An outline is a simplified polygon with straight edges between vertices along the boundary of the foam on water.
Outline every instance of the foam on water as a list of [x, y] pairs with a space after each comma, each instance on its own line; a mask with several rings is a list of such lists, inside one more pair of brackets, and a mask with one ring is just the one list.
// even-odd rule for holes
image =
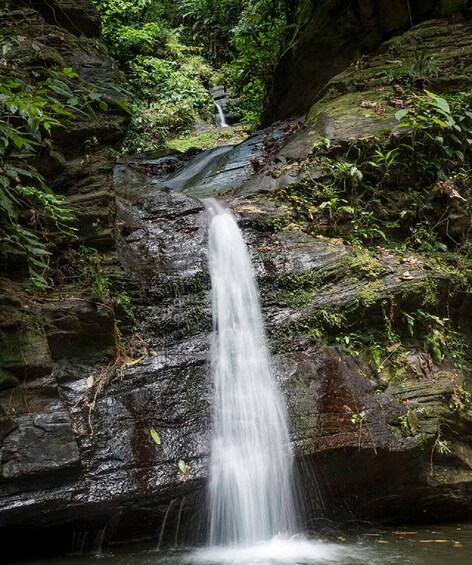
[[359, 563], [352, 549], [334, 544], [310, 541], [302, 538], [292, 538], [274, 537], [273, 539], [256, 543], [252, 545], [232, 545], [224, 547], [208, 547], [195, 552], [192, 561], [196, 563], [229, 565], [261, 565], [318, 564], [341, 563], [348, 559], [350, 563]]

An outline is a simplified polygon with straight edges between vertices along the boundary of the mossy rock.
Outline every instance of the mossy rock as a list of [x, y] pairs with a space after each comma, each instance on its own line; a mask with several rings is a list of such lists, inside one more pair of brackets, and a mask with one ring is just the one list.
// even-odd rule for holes
[[12, 324], [0, 330], [0, 367], [20, 377], [27, 378], [33, 378], [48, 374], [52, 371], [52, 360], [43, 325], [39, 318], [34, 315], [19, 312]]
[[[467, 0], [444, 0], [440, 2], [429, 0], [418, 2], [406, 2], [402, 0], [366, 0], [361, 2], [353, 0], [304, 0], [301, 4], [298, 18], [293, 37], [279, 62], [275, 75], [274, 84], [264, 119], [264, 124], [306, 113], [327, 82], [335, 75], [369, 55], [374, 54], [383, 42], [431, 18], [449, 16], [467, 8]], [[451, 35], [446, 31], [444, 40]]]
[[0, 366], [0, 390], [11, 388], [17, 386], [19, 382], [17, 377], [12, 373], [3, 369]]
[[309, 129], [314, 140], [320, 136], [326, 137], [333, 143], [342, 142], [347, 140], [368, 138], [394, 129], [398, 124], [394, 116], [396, 108], [389, 103], [394, 94], [392, 89], [386, 88], [382, 90], [365, 91], [358, 93], [349, 93], [338, 97], [328, 104], [321, 102], [314, 105], [308, 113], [307, 122], [314, 125]]

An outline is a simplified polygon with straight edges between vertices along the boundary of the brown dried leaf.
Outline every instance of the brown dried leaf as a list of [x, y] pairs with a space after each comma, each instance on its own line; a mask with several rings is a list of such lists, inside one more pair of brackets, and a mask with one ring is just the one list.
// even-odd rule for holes
[[415, 278], [409, 271], [405, 271], [402, 275], [399, 276], [399, 279], [403, 281], [412, 280]]
[[432, 190], [433, 193], [441, 193], [447, 196], [452, 199], [457, 199], [466, 202], [466, 198], [462, 197], [459, 193], [454, 187], [453, 183], [450, 181], [438, 181], [434, 186]]

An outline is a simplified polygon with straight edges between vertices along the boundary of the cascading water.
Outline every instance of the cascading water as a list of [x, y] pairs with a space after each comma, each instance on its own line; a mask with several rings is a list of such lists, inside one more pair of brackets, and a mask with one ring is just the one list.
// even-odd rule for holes
[[204, 201], [211, 215], [209, 234], [209, 263], [212, 286], [213, 326], [213, 340], [211, 350], [211, 362], [214, 379], [214, 407], [209, 476], [209, 546], [196, 552], [190, 561], [201, 564], [236, 564], [253, 565], [294, 564], [359, 563], [348, 550], [297, 535], [296, 511], [293, 493], [293, 460], [284, 402], [272, 372], [252, 265], [242, 235], [232, 214], [212, 198]]
[[226, 120], [221, 104], [214, 100], [214, 103], [217, 109], [217, 114], [218, 118], [217, 119], [217, 123], [219, 127], [226, 128], [230, 127], [226, 121]]
[[213, 320], [214, 327], [211, 360], [214, 382], [214, 415], [210, 462], [210, 545], [249, 544], [270, 539], [277, 535], [289, 535], [295, 532], [295, 512], [292, 491], [292, 468], [293, 460], [283, 399], [272, 374], [259, 303], [257, 289], [249, 255], [234, 217], [216, 201], [212, 199], [206, 202], [212, 216], [209, 231], [209, 262], [212, 286]]

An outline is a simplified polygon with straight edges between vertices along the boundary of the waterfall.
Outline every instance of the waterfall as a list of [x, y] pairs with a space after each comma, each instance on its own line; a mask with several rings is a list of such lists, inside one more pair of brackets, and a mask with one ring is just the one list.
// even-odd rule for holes
[[225, 117], [221, 104], [220, 104], [215, 100], [214, 99], [214, 103], [217, 109], [217, 114], [218, 118], [217, 120], [217, 124], [219, 127], [226, 128], [230, 127], [227, 123]]
[[209, 235], [209, 263], [212, 287], [213, 321], [213, 337], [211, 351], [211, 364], [214, 380], [214, 406], [209, 475], [210, 546], [236, 544], [248, 545], [278, 536], [286, 536], [295, 533], [295, 512], [292, 491], [292, 469], [293, 461], [284, 402], [272, 372], [252, 265], [242, 235], [232, 214], [213, 199], [205, 201], [211, 216]]
[[258, 291], [248, 251], [233, 214], [214, 199], [206, 199], [205, 204], [210, 214], [208, 254], [212, 288], [213, 328], [211, 351], [211, 367], [214, 380], [214, 401], [209, 476], [209, 545], [190, 556], [190, 563], [201, 565], [287, 565], [340, 563], [347, 564], [375, 563], [367, 551], [359, 556], [351, 548], [307, 538], [297, 532], [297, 515], [293, 492], [293, 460], [284, 401], [273, 375], [258, 297]]

